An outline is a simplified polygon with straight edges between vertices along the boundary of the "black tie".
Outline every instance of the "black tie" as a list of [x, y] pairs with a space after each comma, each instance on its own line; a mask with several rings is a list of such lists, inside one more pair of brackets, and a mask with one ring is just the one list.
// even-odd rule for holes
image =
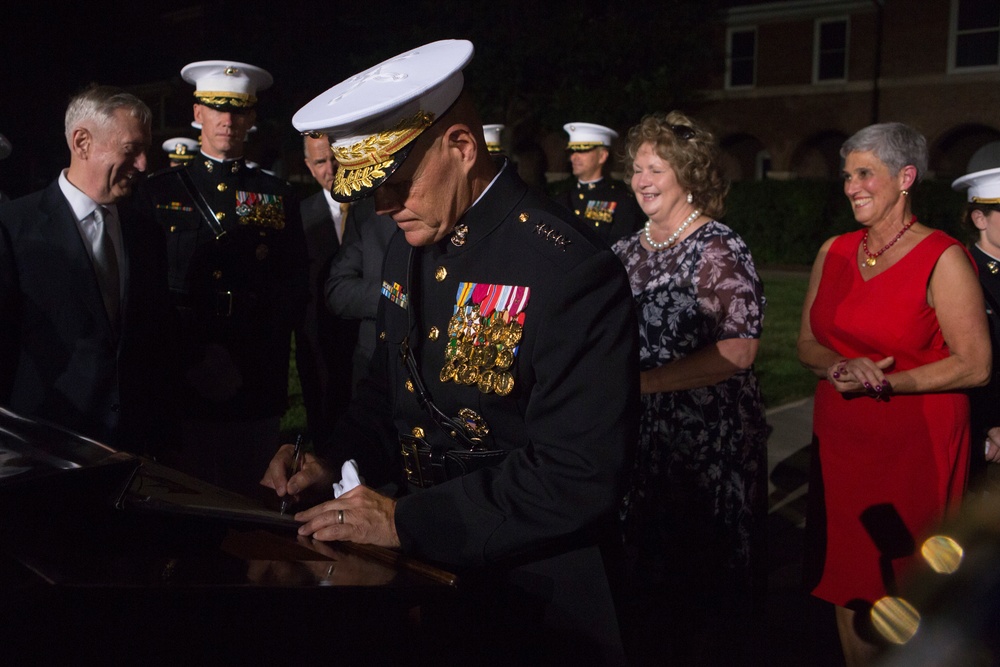
[[98, 227], [98, 240], [95, 259], [96, 263], [96, 270], [107, 312], [113, 328], [117, 335], [120, 304], [120, 282], [118, 258], [113, 245], [106, 220], [107, 216], [107, 209], [102, 206], [98, 206], [93, 213]]

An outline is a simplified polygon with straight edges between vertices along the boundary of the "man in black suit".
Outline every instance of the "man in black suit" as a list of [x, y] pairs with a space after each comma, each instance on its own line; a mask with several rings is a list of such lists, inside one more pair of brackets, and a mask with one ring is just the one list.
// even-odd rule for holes
[[310, 297], [302, 325], [295, 330], [296, 364], [301, 385], [309, 435], [315, 444], [329, 438], [333, 423], [345, 409], [350, 399], [352, 382], [351, 359], [358, 338], [359, 318], [337, 317], [327, 306], [324, 287], [332, 263], [350, 232], [353, 221], [349, 204], [334, 201], [330, 193], [337, 167], [327, 136], [304, 136], [303, 146], [306, 166], [321, 189], [301, 202], [302, 219], [309, 259], [309, 279]]
[[72, 98], [65, 115], [66, 136], [70, 151], [70, 166], [47, 188], [0, 206], [0, 403], [24, 415], [53, 422], [117, 448], [150, 454], [167, 438], [171, 323], [166, 278], [166, 255], [163, 234], [152, 218], [135, 208], [129, 193], [145, 168], [150, 141], [151, 112], [144, 102], [115, 88], [94, 85]]
[[376, 318], [381, 295], [381, 270], [386, 249], [397, 228], [391, 217], [376, 214], [373, 198], [369, 197], [350, 203], [349, 225], [341, 247], [330, 266], [325, 286], [326, 305], [333, 315], [359, 322], [349, 380], [352, 397], [359, 383], [368, 374], [370, 361], [376, 345]]

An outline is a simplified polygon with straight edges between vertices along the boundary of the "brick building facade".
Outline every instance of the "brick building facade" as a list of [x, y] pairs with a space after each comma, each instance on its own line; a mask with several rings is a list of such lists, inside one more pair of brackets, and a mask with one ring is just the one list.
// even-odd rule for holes
[[715, 39], [726, 55], [726, 68], [709, 77], [703, 92], [703, 100], [691, 111], [714, 128], [725, 151], [729, 175], [735, 180], [758, 178], [835, 178], [840, 170], [839, 146], [852, 133], [873, 122], [900, 121], [912, 125], [927, 137], [930, 148], [930, 176], [948, 180], [971, 170], [1000, 166], [1000, 4], [997, 0], [791, 0], [766, 2], [739, 0], [719, 18]]

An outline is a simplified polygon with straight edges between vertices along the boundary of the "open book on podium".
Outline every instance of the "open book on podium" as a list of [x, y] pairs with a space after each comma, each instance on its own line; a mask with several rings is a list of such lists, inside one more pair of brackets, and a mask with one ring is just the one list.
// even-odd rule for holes
[[[348, 543], [324, 543], [297, 537], [295, 519], [264, 502], [222, 489], [145, 457], [122, 452], [52, 424], [23, 417], [0, 406], [0, 524], [14, 550], [30, 553], [40, 524], [51, 525], [54, 520], [73, 533], [86, 530], [110, 543], [122, 543], [121, 536], [106, 534], [109, 520], [124, 532], [147, 533], [144, 521], [195, 539], [204, 535], [206, 544], [196, 545], [208, 549], [217, 541], [220, 550], [267, 570], [259, 561], [290, 561], [310, 563], [317, 576], [310, 579], [299, 567], [293, 579], [298, 583], [325, 585], [409, 584], [454, 587], [458, 576], [386, 548]], [[333, 577], [332, 559], [340, 565], [341, 577]], [[350, 566], [346, 562], [360, 558], [365, 560], [364, 567]], [[193, 547], [186, 538], [180, 552], [190, 553]], [[366, 575], [352, 581], [346, 574], [363, 571]], [[121, 555], [106, 553], [110, 559]], [[35, 551], [46, 551], [41, 544]]]

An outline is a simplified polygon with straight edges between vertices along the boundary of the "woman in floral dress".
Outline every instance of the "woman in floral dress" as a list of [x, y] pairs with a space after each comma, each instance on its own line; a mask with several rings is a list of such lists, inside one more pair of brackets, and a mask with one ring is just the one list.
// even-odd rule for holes
[[627, 268], [639, 318], [643, 414], [637, 455], [622, 513], [631, 584], [626, 602], [625, 623], [636, 663], [652, 657], [653, 645], [659, 646], [655, 659], [672, 658], [678, 664], [762, 664], [759, 623], [766, 571], [764, 563], [767, 482], [766, 441], [768, 432], [759, 386], [752, 368], [762, 330], [764, 304], [763, 289], [747, 246], [735, 232], [719, 221], [728, 187], [719, 170], [713, 135], [677, 111], [646, 117], [628, 133], [627, 166], [637, 200], [649, 219], [644, 229], [617, 242], [613, 248]]

